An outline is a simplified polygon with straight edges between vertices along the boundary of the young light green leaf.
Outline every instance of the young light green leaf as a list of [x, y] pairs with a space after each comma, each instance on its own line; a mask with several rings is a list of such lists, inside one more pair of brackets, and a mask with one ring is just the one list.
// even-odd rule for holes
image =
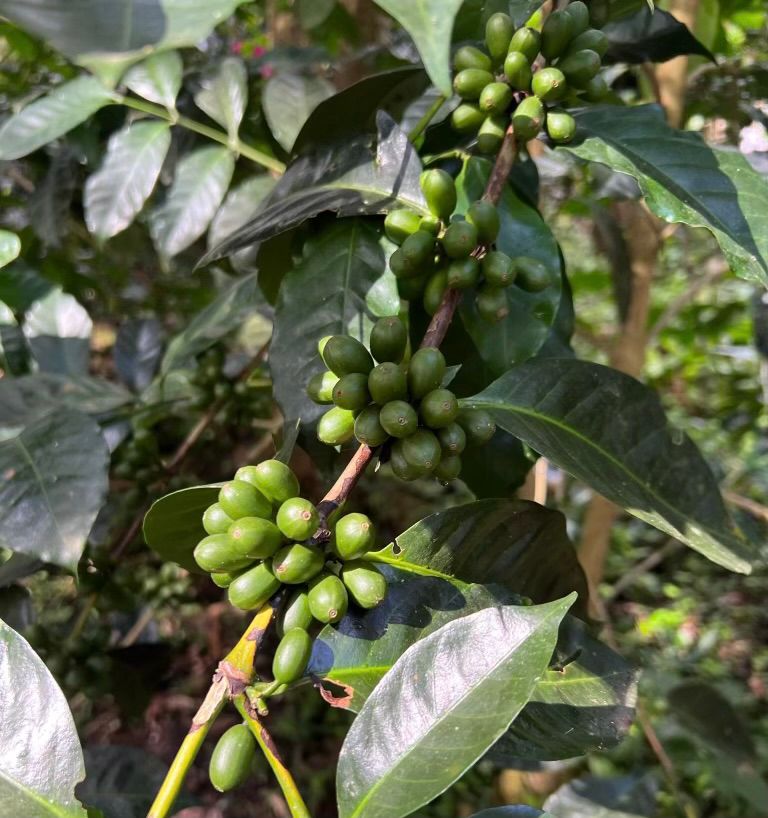
[[258, 210], [263, 200], [272, 191], [276, 180], [269, 175], [263, 174], [252, 177], [235, 188], [231, 189], [212, 222], [208, 234], [208, 248], [213, 247], [220, 243], [252, 218]]
[[99, 80], [91, 76], [82, 76], [58, 86], [44, 96], [29, 104], [18, 113], [13, 115], [0, 126], [0, 160], [10, 160], [20, 158], [61, 136], [85, 120], [102, 107], [113, 101], [113, 95]]
[[450, 52], [451, 33], [456, 15], [464, 0], [374, 0], [377, 4], [396, 19], [414, 40], [428, 74], [441, 93], [447, 97], [451, 95]]
[[110, 238], [128, 227], [139, 212], [155, 186], [171, 141], [170, 128], [167, 123], [157, 121], [134, 122], [113, 134], [109, 141], [105, 158], [99, 170], [88, 178], [84, 193], [84, 203], [86, 224], [91, 233], [102, 239]]
[[204, 233], [222, 201], [229, 185], [234, 168], [234, 155], [225, 147], [212, 146], [198, 149], [180, 160], [176, 169], [175, 177], [164, 204], [151, 215], [150, 230], [156, 247], [163, 256], [170, 258], [185, 249]]
[[21, 243], [19, 237], [15, 234], [6, 230], [0, 230], [0, 268], [5, 266], [18, 257], [21, 250]]
[[303, 126], [318, 104], [333, 95], [335, 91], [334, 86], [323, 78], [291, 73], [282, 73], [270, 78], [264, 89], [262, 103], [266, 119], [275, 138], [286, 151], [290, 152]]
[[64, 695], [45, 665], [26, 640], [4, 622], [0, 621], [0, 707], [4, 716], [0, 723], [0, 814], [17, 818], [86, 818], [86, 812], [75, 796], [74, 787], [85, 775], [83, 757], [73, 718]]
[[154, 54], [131, 68], [122, 80], [129, 89], [138, 95], [152, 102], [162, 105], [170, 110], [174, 109], [176, 100], [182, 81], [183, 63], [180, 54], [176, 51], [169, 51]]
[[79, 411], [60, 409], [32, 419], [22, 427], [17, 435], [0, 442], [0, 473], [3, 477], [0, 487], [0, 546], [33, 556], [75, 572], [88, 535], [106, 494], [107, 484], [108, 450], [97, 423]]
[[445, 790], [502, 735], [524, 706], [548, 664], [556, 642], [559, 625], [575, 598], [576, 594], [543, 606], [489, 608], [447, 624], [409, 648], [380, 682], [351, 727], [340, 753], [337, 774], [337, 794], [340, 818], [399, 818], [408, 815]]
[[651, 210], [664, 220], [706, 228], [713, 233], [730, 264], [738, 275], [768, 285], [768, 185], [737, 150], [712, 148], [696, 133], [679, 131], [668, 126], [661, 111], [657, 106], [624, 107], [596, 106], [577, 112], [579, 135], [575, 142], [562, 148], [584, 159], [604, 164], [637, 180]]
[[749, 574], [755, 550], [735, 528], [727, 512], [712, 473], [696, 446], [683, 432], [671, 429], [656, 395], [633, 378], [612, 369], [584, 361], [550, 358], [518, 365], [477, 395], [460, 401], [464, 406], [484, 408], [492, 414], [498, 424], [555, 463], [634, 515], [689, 545], [711, 560], [731, 570]]
[[215, 121], [226, 129], [231, 140], [235, 140], [244, 114], [248, 99], [247, 71], [243, 61], [235, 57], [227, 57], [221, 62], [215, 75], [203, 80], [202, 87], [195, 95], [195, 102], [199, 108]]

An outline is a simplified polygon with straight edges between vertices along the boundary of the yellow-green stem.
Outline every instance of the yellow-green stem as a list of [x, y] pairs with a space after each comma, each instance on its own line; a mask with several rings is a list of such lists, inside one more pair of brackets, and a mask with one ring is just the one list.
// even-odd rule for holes
[[408, 137], [411, 142], [415, 142], [422, 134], [426, 129], [434, 117], [446, 101], [446, 97], [440, 94], [410, 132]]

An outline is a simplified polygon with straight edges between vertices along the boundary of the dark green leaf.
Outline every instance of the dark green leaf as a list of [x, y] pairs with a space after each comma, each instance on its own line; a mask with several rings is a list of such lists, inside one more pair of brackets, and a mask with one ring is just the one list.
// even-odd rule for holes
[[78, 376], [85, 375], [88, 371], [92, 322], [87, 312], [74, 297], [55, 288], [38, 301], [27, 311], [23, 328], [33, 355], [43, 372], [64, 375]]
[[63, 238], [68, 235], [71, 228], [70, 213], [73, 197], [80, 181], [82, 157], [66, 142], [49, 145], [46, 151], [51, 158], [44, 175], [38, 182], [28, 201], [30, 224], [38, 237], [46, 248], [61, 246]]
[[463, 0], [374, 0], [378, 5], [395, 18], [413, 39], [431, 80], [444, 96], [450, 96], [452, 92], [449, 59], [451, 33], [455, 18]]
[[15, 376], [22, 375], [29, 371], [30, 359], [30, 353], [22, 329], [18, 326], [14, 314], [4, 303], [0, 302], [0, 365], [6, 376], [11, 375]]
[[16, 258], [17, 258], [21, 250], [21, 243], [17, 235], [7, 230], [0, 230], [0, 268], [4, 267]]
[[155, 501], [145, 516], [143, 526], [144, 537], [147, 544], [164, 560], [177, 563], [190, 572], [201, 573], [193, 558], [193, 551], [198, 542], [207, 535], [202, 524], [202, 516], [207, 507], [216, 502], [220, 485], [204, 485], [175, 491]]
[[562, 148], [584, 159], [601, 163], [636, 178], [649, 206], [655, 214], [669, 222], [681, 222], [696, 227], [705, 227], [713, 233], [735, 272], [743, 277], [768, 285], [768, 185], [737, 150], [711, 148], [697, 133], [679, 131], [668, 126], [660, 109], [655, 106], [628, 107], [597, 106], [577, 112], [579, 131], [575, 143]]
[[572, 818], [650, 818], [656, 814], [656, 794], [658, 786], [652, 776], [641, 777], [629, 776], [617, 778], [600, 778], [593, 776], [588, 776], [566, 784], [548, 798], [543, 806], [554, 815]]
[[183, 63], [180, 55], [175, 51], [154, 54], [131, 68], [122, 80], [128, 88], [141, 97], [170, 109], [174, 109], [176, 100], [182, 81]]
[[143, 207], [155, 186], [171, 141], [170, 127], [166, 122], [150, 121], [129, 124], [110, 138], [104, 160], [99, 170], [88, 178], [84, 193], [84, 203], [86, 224], [91, 233], [102, 239], [110, 238], [128, 227]]
[[64, 567], [74, 573], [91, 527], [104, 500], [107, 488], [108, 451], [98, 425], [84, 414], [70, 409], [62, 409], [34, 418], [15, 435], [0, 442], [0, 545]]
[[39, 560], [21, 553], [13, 553], [7, 560], [0, 565], [0, 588], [6, 587], [19, 579], [22, 579], [34, 573], [43, 567], [43, 563]]
[[34, 302], [39, 300], [53, 289], [53, 285], [34, 270], [21, 261], [17, 261], [4, 270], [0, 279], [0, 300], [16, 313], [24, 313]]
[[18, 585], [12, 585], [0, 589], [0, 619], [16, 631], [23, 631], [34, 622], [35, 616], [31, 594], [28, 588]]
[[654, 4], [653, 0], [590, 0], [589, 4], [590, 10], [590, 16], [592, 25], [601, 28], [611, 21], [619, 19], [635, 13], [643, 8], [654, 9]]
[[[380, 682], [360, 712], [347, 735], [339, 757], [337, 776], [337, 792], [340, 818], [400, 818], [411, 813], [448, 788], [502, 734], [524, 706], [548, 663], [557, 638], [559, 624], [574, 600], [575, 595], [541, 606], [488, 608], [447, 624], [409, 648]], [[463, 726], [470, 721], [471, 732]]]
[[231, 139], [236, 139], [248, 100], [247, 72], [243, 61], [235, 57], [229, 57], [222, 60], [215, 75], [204, 80], [201, 88], [195, 95], [195, 102], [199, 108], [226, 130]]
[[86, 818], [86, 813], [75, 796], [74, 787], [84, 776], [83, 757], [73, 719], [64, 695], [43, 663], [24, 638], [0, 620], [0, 653], [3, 657], [3, 678], [0, 687], [0, 708], [4, 716], [0, 723], [0, 814], [15, 818]]
[[168, 259], [185, 249], [204, 233], [219, 207], [226, 193], [233, 173], [235, 161], [233, 154], [225, 147], [211, 146], [197, 149], [180, 160], [177, 166], [173, 183], [162, 206], [151, 215], [150, 227], [154, 243], [160, 253]]
[[115, 367], [121, 379], [134, 391], [141, 391], [149, 385], [158, 367], [163, 351], [163, 331], [160, 322], [154, 318], [140, 319], [129, 319], [120, 326], [113, 352]]
[[464, 399], [463, 404], [487, 409], [494, 416], [498, 425], [520, 438], [538, 452], [641, 519], [675, 537], [724, 567], [748, 574], [754, 551], [730, 521], [712, 472], [691, 440], [681, 432], [670, 428], [658, 398], [642, 384], [618, 371], [583, 361], [549, 358], [532, 361], [515, 367], [474, 398]]
[[297, 137], [308, 118], [321, 102], [334, 94], [334, 86], [322, 78], [294, 73], [282, 73], [270, 78], [264, 89], [262, 103], [264, 113], [270, 128], [276, 140], [287, 152], [291, 152]]
[[502, 429], [498, 429], [488, 444], [481, 446], [470, 446], [461, 454], [462, 464], [460, 478], [478, 499], [512, 496], [519, 487], [524, 484], [527, 474], [535, 463], [527, 454], [519, 440]]
[[662, 62], [678, 56], [692, 54], [699, 55], [714, 61], [714, 56], [691, 32], [688, 27], [666, 11], [659, 9], [652, 10], [645, 6], [632, 15], [611, 21], [603, 29], [611, 44], [604, 58], [606, 62], [626, 62], [631, 63]]
[[243, 248], [284, 232], [325, 211], [332, 211], [341, 216], [387, 212], [395, 203], [427, 212], [419, 185], [420, 161], [406, 136], [386, 114], [379, 112], [377, 119], [379, 134], [377, 145], [372, 149], [370, 137], [347, 138], [298, 158], [287, 170], [255, 217], [207, 254], [198, 264], [203, 265]]
[[304, 389], [312, 375], [324, 368], [317, 350], [318, 339], [330, 334], [349, 334], [361, 341], [366, 340], [374, 318], [398, 314], [400, 302], [395, 277], [387, 270], [383, 246], [385, 242], [377, 230], [364, 221], [348, 219], [339, 223], [319, 236], [308, 248], [307, 257], [285, 276], [275, 313], [275, 328], [270, 361], [275, 395], [286, 417], [312, 423], [323, 410], [309, 400]]
[[[85, 120], [102, 107], [113, 101], [113, 95], [99, 80], [90, 76], [82, 76], [60, 85], [44, 96], [27, 105], [23, 110], [7, 119], [0, 127], [0, 160], [10, 160], [24, 156], [61, 136]], [[0, 2], [0, 12], [4, 12], [5, 3]]]
[[213, 247], [220, 243], [253, 217], [258, 210], [263, 200], [271, 191], [275, 184], [275, 180], [270, 176], [264, 174], [252, 177], [235, 188], [231, 189], [212, 222], [208, 234], [208, 248]]

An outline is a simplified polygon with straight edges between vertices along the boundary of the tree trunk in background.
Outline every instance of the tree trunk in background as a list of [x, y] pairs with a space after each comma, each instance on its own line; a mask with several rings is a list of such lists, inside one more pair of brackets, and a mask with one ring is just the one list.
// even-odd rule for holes
[[[687, 81], [688, 57], [682, 56], [658, 65], [655, 70], [660, 96], [660, 101], [666, 111], [669, 123], [675, 127], [680, 127], [683, 122]], [[672, 0], [668, 10], [675, 17], [692, 31], [696, 30], [695, 26], [699, 0]]]

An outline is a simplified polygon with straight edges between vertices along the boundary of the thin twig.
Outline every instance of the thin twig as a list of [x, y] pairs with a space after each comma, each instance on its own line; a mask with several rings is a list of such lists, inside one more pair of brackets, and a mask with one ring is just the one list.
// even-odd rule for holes
[[446, 101], [446, 97], [440, 94], [433, 103], [409, 133], [408, 138], [412, 143], [416, 141], [426, 129], [434, 117]]
[[753, 515], [768, 522], [768, 507], [765, 506], [749, 498], [730, 491], [725, 491], [723, 495], [726, 500], [732, 504], [747, 511]]

